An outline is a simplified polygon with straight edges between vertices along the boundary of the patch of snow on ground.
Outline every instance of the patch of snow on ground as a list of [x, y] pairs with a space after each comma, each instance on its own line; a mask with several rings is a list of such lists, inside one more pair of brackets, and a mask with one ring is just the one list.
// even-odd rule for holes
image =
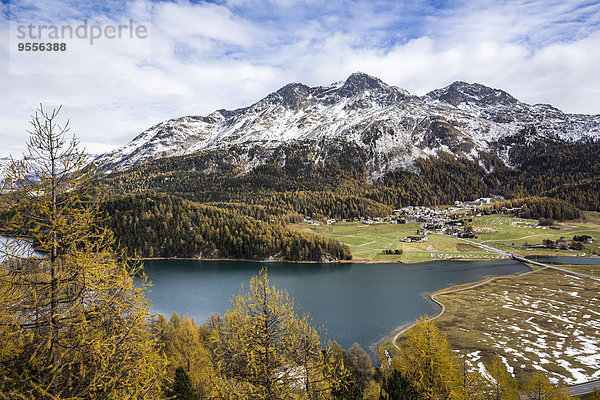
[[589, 379], [587, 375], [583, 374], [584, 370], [580, 368], [573, 368], [569, 362], [561, 359], [557, 359], [556, 362], [571, 374], [573, 378], [570, 383], [573, 384], [584, 383], [588, 381]]
[[496, 382], [495, 381], [491, 375], [489, 373], [482, 362], [478, 362], [477, 367], [478, 365], [478, 370], [482, 377], [483, 377], [489, 381], [494, 382]]
[[514, 376], [514, 368], [510, 365], [505, 357], [501, 355], [499, 355], [500, 358], [509, 373]]

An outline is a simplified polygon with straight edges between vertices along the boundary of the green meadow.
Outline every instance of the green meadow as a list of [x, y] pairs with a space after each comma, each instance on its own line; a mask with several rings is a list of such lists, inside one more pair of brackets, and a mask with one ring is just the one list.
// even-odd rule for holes
[[[349, 246], [356, 261], [375, 262], [422, 262], [440, 259], [496, 259], [500, 257], [494, 253], [487, 252], [476, 246], [470, 245], [456, 238], [442, 235], [428, 235], [428, 241], [419, 243], [408, 243], [400, 241], [407, 236], [415, 235], [420, 224], [416, 223], [399, 224], [381, 223], [370, 225], [359, 222], [349, 222], [324, 225], [295, 224], [289, 227], [304, 232], [313, 233], [336, 239]], [[385, 250], [395, 250], [400, 248], [403, 254], [384, 254]]]
[[[585, 220], [560, 222], [551, 227], [542, 227], [537, 225], [537, 221], [519, 218], [512, 216], [495, 214], [473, 218], [472, 224], [477, 235], [475, 241], [483, 243], [524, 256], [531, 255], [555, 255], [574, 256], [591, 255], [600, 252], [600, 220], [597, 213], [585, 213]], [[541, 245], [544, 239], [556, 240], [564, 236], [570, 243], [574, 235], [590, 235], [596, 240], [591, 244], [584, 244], [584, 250], [580, 251], [552, 249], [527, 248], [526, 245]]]
[[[498, 254], [484, 250], [457, 238], [436, 234], [428, 235], [428, 241], [420, 243], [408, 243], [400, 241], [405, 237], [417, 234], [420, 223], [392, 224], [386, 222], [369, 225], [361, 222], [339, 222], [331, 225], [293, 224], [290, 228], [299, 231], [317, 234], [336, 239], [350, 247], [355, 261], [372, 262], [420, 262], [444, 259], [464, 259], [468, 260], [481, 259], [495, 259], [502, 258]], [[536, 220], [529, 220], [507, 215], [494, 214], [472, 218], [472, 224], [477, 236], [473, 241], [482, 243], [523, 256], [532, 255], [547, 255], [586, 256], [600, 253], [600, 215], [596, 213], [585, 213], [585, 219], [577, 221], [569, 221], [557, 223], [552, 227], [539, 227]], [[540, 245], [544, 239], [556, 240], [563, 236], [570, 242], [574, 235], [591, 235], [596, 241], [592, 244], [586, 244], [582, 251], [535, 248], [527, 248], [526, 245]], [[397, 250], [402, 250], [402, 254], [384, 254], [386, 250]]]

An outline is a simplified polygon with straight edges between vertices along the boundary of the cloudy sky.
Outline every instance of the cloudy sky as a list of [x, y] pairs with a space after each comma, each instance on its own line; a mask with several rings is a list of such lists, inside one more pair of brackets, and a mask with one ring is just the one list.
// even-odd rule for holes
[[[62, 116], [70, 119], [71, 129], [90, 153], [100, 153], [122, 145], [155, 123], [184, 115], [205, 115], [219, 108], [231, 109], [249, 105], [289, 82], [300, 82], [313, 86], [344, 80], [351, 72], [362, 71], [419, 95], [459, 80], [501, 88], [527, 103], [550, 103], [566, 112], [600, 114], [600, 1], [559, 0], [511, 0], [417, 1], [381, 0], [338, 1], [296, 0], [139, 1], [105, 0], [37, 0], [3, 1], [0, 22], [0, 155], [18, 156], [24, 149], [30, 117], [40, 102], [47, 107], [63, 105]], [[25, 43], [44, 42], [66, 43], [65, 51], [18, 51]], [[92, 26], [103, 33], [91, 42]], [[78, 37], [68, 37], [69, 31], [81, 27]], [[49, 38], [53, 26], [63, 36]], [[141, 26], [140, 36], [131, 34]]]

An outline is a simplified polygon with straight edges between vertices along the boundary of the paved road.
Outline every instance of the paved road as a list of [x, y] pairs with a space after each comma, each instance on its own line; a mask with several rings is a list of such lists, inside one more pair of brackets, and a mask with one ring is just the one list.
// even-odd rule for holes
[[588, 278], [596, 280], [600, 280], [600, 278], [595, 276], [585, 274], [571, 271], [552, 265], [542, 263], [522, 257], [516, 255], [512, 253], [495, 248], [486, 244], [481, 243], [462, 238], [456, 238], [458, 239], [487, 250], [495, 252], [504, 256], [510, 257], [515, 260], [525, 263], [539, 266], [543, 268], [548, 268], [563, 272], [569, 274], [581, 277]]
[[596, 380], [596, 381], [589, 382], [581, 384], [571, 386], [568, 388], [570, 397], [571, 396], [576, 396], [591, 393], [593, 393], [596, 388], [600, 388], [600, 380]]
[[564, 273], [586, 278], [597, 280], [600, 280], [599, 277], [581, 273], [576, 272], [561, 268], [554, 265], [550, 265], [542, 263], [521, 257], [512, 254], [512, 259], [522, 262], [532, 264], [559, 271]]
[[[463, 238], [458, 238], [457, 236], [457, 239], [468, 243], [479, 247], [489, 251], [495, 252], [499, 254], [504, 256], [511, 257], [512, 253], [507, 252], [493, 247], [486, 244], [481, 243], [473, 241]], [[453, 237], [454, 236], [440, 234], [440, 235]]]

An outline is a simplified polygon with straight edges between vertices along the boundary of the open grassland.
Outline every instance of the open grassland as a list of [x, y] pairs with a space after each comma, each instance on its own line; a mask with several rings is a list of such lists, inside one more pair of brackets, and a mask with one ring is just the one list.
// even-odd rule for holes
[[[299, 224], [289, 225], [290, 229], [317, 234], [336, 239], [350, 247], [354, 259], [358, 261], [383, 262], [417, 262], [430, 261], [438, 259], [497, 259], [501, 256], [464, 242], [456, 238], [440, 235], [429, 235], [427, 242], [415, 243], [400, 242], [405, 236], [415, 235], [420, 223], [397, 224], [381, 223], [369, 225], [358, 222], [348, 222], [329, 225], [319, 225]], [[384, 254], [385, 250], [395, 250], [402, 249], [404, 254]]]
[[[336, 239], [349, 246], [356, 261], [379, 262], [420, 262], [444, 259], [497, 259], [502, 257], [497, 254], [490, 252], [456, 238], [437, 234], [429, 235], [427, 242], [415, 243], [400, 242], [405, 236], [416, 235], [419, 223], [394, 224], [386, 223], [365, 224], [361, 222], [339, 222], [331, 225], [293, 224], [290, 228], [299, 231], [313, 233]], [[585, 212], [585, 220], [559, 223], [552, 227], [542, 227], [537, 225], [537, 221], [499, 214], [487, 215], [472, 218], [472, 225], [477, 236], [473, 241], [483, 243], [522, 256], [534, 255], [549, 256], [589, 256], [600, 253], [600, 213]], [[556, 240], [563, 236], [570, 242], [575, 235], [591, 235], [596, 241], [591, 244], [584, 244], [584, 249], [580, 251], [539, 248], [528, 248], [527, 245], [541, 245], [544, 239]], [[384, 254], [385, 250], [395, 250], [402, 249], [404, 254]]]
[[560, 265], [557, 267], [578, 273], [584, 274], [597, 277], [600, 278], [600, 265]]
[[544, 269], [518, 277], [502, 277], [476, 288], [448, 294], [440, 294], [436, 298], [446, 306], [445, 312], [435, 323], [446, 333], [452, 348], [466, 357], [467, 364], [477, 368], [495, 354], [499, 355], [510, 371], [522, 380], [536, 370], [543, 371], [554, 380], [570, 384], [600, 378], [600, 299], [598, 295], [600, 288], [600, 281], [575, 276], [548, 269]]
[[[477, 235], [476, 241], [523, 256], [532, 255], [543, 255], [547, 256], [558, 255], [570, 256], [589, 255], [600, 252], [600, 216], [596, 213], [585, 213], [586, 217], [584, 220], [559, 223], [552, 227], [542, 227], [537, 225], [537, 221], [519, 218], [513, 216], [496, 214], [474, 217], [472, 224]], [[584, 251], [549, 249], [537, 249], [526, 248], [526, 245], [541, 245], [544, 239], [558, 240], [562, 235], [570, 242], [575, 235], [591, 235], [596, 241], [591, 244], [584, 244]]]

